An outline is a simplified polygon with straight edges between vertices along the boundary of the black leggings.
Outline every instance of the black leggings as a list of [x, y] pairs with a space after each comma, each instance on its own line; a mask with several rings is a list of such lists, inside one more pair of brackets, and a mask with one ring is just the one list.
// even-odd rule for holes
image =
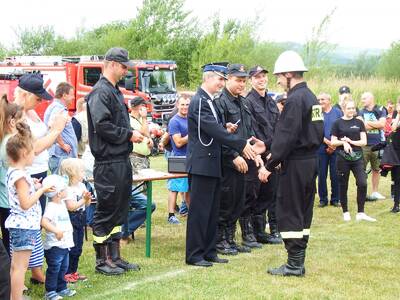
[[364, 163], [362, 158], [357, 161], [348, 161], [338, 155], [336, 163], [338, 176], [339, 188], [340, 201], [342, 208], [343, 212], [348, 212], [348, 201], [347, 196], [349, 176], [351, 170], [356, 180], [357, 192], [357, 200], [358, 212], [364, 212], [364, 206], [367, 193], [367, 185], [366, 174], [364, 168]]
[[394, 183], [394, 187], [393, 185], [394, 191], [394, 206], [399, 206], [400, 196], [400, 166], [396, 166], [391, 170], [392, 174], [392, 179]]

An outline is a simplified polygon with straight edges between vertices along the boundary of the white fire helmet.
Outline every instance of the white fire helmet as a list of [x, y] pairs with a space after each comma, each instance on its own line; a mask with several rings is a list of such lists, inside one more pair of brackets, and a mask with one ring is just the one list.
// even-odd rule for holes
[[294, 72], [305, 72], [309, 70], [306, 68], [302, 59], [298, 53], [294, 51], [290, 50], [288, 50], [280, 54], [275, 63], [274, 71], [273, 74], [276, 75], [281, 73]]

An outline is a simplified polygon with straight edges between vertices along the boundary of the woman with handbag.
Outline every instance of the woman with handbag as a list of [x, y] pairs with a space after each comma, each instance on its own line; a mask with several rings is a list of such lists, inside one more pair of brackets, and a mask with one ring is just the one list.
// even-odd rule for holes
[[356, 179], [357, 191], [357, 200], [358, 212], [356, 215], [356, 220], [359, 221], [363, 220], [373, 222], [377, 220], [365, 214], [364, 210], [364, 206], [367, 193], [367, 187], [366, 174], [364, 169], [363, 154], [361, 147], [367, 144], [366, 130], [363, 121], [355, 117], [356, 106], [353, 100], [349, 99], [343, 103], [343, 108], [344, 116], [334, 122], [331, 131], [331, 144], [337, 147], [337, 151], [338, 155], [336, 163], [339, 185], [339, 192], [343, 213], [343, 217], [344, 221], [350, 221], [351, 217], [348, 208], [348, 203], [347, 194], [350, 170]]

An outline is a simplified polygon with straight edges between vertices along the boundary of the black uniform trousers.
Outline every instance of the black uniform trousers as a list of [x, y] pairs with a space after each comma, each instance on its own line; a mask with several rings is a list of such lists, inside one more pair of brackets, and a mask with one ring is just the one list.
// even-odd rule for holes
[[222, 226], [230, 226], [235, 224], [243, 212], [246, 197], [245, 196], [246, 190], [245, 183], [245, 175], [232, 168], [228, 167], [223, 167], [223, 177], [221, 181], [221, 193], [220, 200], [219, 219], [218, 223]]
[[209, 259], [217, 256], [216, 247], [217, 225], [219, 208], [220, 194], [220, 178], [190, 174], [189, 176], [190, 194], [190, 207], [188, 215], [187, 226], [186, 251], [186, 263], [195, 263], [204, 259]]
[[94, 169], [93, 173], [94, 177], [94, 184], [97, 195], [97, 204], [93, 219], [93, 235], [94, 243], [105, 243], [112, 239], [121, 239], [121, 233], [122, 225], [127, 217], [132, 186], [132, 169], [130, 161], [127, 155], [126, 159], [103, 161], [95, 161]]
[[317, 158], [311, 158], [287, 160], [283, 162], [280, 177], [279, 188], [277, 198], [276, 210], [278, 227], [288, 253], [302, 249], [306, 249], [309, 237], [311, 224], [313, 215], [313, 206], [316, 190], [317, 162]]
[[249, 165], [249, 171], [246, 175], [246, 198], [243, 211], [242, 216], [255, 215], [264, 215], [268, 209], [268, 216], [275, 215], [276, 203], [276, 199], [278, 183], [278, 176], [274, 171], [270, 176], [267, 183], [261, 183], [258, 178], [258, 168], [252, 168], [251, 169]]
[[10, 299], [10, 258], [3, 244], [2, 239], [0, 239], [0, 299]]

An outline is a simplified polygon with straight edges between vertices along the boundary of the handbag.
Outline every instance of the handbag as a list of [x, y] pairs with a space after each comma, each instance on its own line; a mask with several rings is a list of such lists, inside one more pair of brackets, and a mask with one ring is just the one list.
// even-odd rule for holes
[[363, 156], [363, 152], [361, 151], [353, 151], [349, 153], [345, 152], [345, 151], [340, 149], [339, 151], [338, 149], [338, 154], [347, 161], [352, 161], [352, 162], [360, 160]]

